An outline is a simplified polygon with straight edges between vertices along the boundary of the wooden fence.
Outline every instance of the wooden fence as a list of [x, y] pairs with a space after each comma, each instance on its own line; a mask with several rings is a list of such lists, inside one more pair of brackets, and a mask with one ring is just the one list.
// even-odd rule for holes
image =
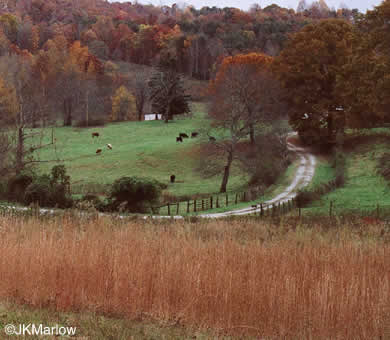
[[[246, 192], [239, 192], [241, 193], [219, 195], [211, 196], [207, 198], [197, 199], [173, 203], [169, 203], [164, 205], [152, 208], [154, 214], [166, 216], [182, 215], [192, 213], [203, 212], [209, 210], [225, 207], [232, 207], [241, 202], [245, 202], [249, 200], [249, 194]], [[251, 206], [254, 211], [251, 215], [268, 216], [278, 216], [289, 212], [297, 207], [295, 199], [290, 199], [289, 201], [272, 204], [260, 203]]]
[[239, 204], [237, 203], [245, 202], [251, 199], [251, 195], [247, 192], [237, 192], [239, 193], [234, 193], [218, 194], [203, 198], [192, 199], [190, 200], [172, 203], [168, 203], [161, 206], [157, 206], [152, 208], [153, 213], [156, 214], [168, 216], [175, 215], [180, 215], [205, 211], [220, 208], [232, 206]]

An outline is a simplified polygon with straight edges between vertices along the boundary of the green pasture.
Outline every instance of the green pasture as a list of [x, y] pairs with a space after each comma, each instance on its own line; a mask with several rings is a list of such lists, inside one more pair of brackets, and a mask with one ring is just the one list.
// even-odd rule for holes
[[[210, 121], [206, 117], [204, 104], [193, 104], [193, 112], [192, 117], [179, 117], [167, 124], [162, 121], [153, 121], [110, 123], [103, 127], [80, 128], [72, 127], [60, 127], [54, 128], [55, 146], [50, 146], [39, 151], [38, 158], [42, 160], [60, 160], [60, 162], [53, 162], [39, 163], [38, 168], [39, 172], [48, 172], [55, 164], [64, 164], [71, 178], [72, 186], [72, 192], [76, 194], [90, 192], [103, 193], [105, 188], [115, 180], [123, 176], [142, 176], [149, 177], [168, 184], [167, 193], [176, 196], [194, 195], [218, 192], [223, 173], [207, 178], [203, 177], [197, 152], [201, 144], [209, 143], [206, 132], [210, 125]], [[237, 167], [233, 167], [228, 186], [229, 191], [235, 191], [241, 189], [247, 183], [248, 175]], [[176, 137], [181, 132], [191, 135], [192, 131], [199, 131], [199, 137], [184, 139], [183, 143], [176, 142]], [[49, 143], [51, 139], [51, 129], [47, 129], [43, 144]], [[176, 183], [170, 185], [169, 180], [171, 173], [176, 176]], [[92, 139], [91, 132], [98, 132], [100, 137]], [[103, 149], [100, 155], [95, 154], [98, 148]], [[112, 144], [112, 151], [107, 148], [107, 143]], [[220, 158], [221, 166], [225, 160]]]
[[[368, 214], [377, 213], [377, 205], [379, 205], [379, 212], [386, 212], [390, 211], [390, 185], [377, 171], [377, 167], [378, 161], [381, 155], [390, 148], [390, 129], [382, 129], [364, 130], [358, 134], [350, 134], [347, 138], [346, 146], [344, 151], [346, 156], [346, 181], [345, 186], [329, 193], [323, 196], [321, 200], [314, 203], [304, 210], [305, 214], [329, 214], [330, 201], [332, 202], [334, 214], [339, 214], [350, 212], [366, 213]], [[330, 165], [323, 161], [317, 168], [311, 187], [327, 181], [333, 178], [333, 170]]]

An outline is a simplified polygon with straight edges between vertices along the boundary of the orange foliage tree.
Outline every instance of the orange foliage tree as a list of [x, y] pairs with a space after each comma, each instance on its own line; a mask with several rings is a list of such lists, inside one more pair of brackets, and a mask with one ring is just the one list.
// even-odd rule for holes
[[231, 57], [226, 57], [223, 61], [216, 76], [215, 80], [210, 83], [209, 91], [211, 96], [211, 105], [209, 114], [213, 121], [214, 127], [223, 129], [228, 132], [228, 136], [221, 142], [217, 143], [224, 151], [227, 156], [227, 160], [224, 170], [224, 174], [220, 191], [225, 193], [227, 185], [231, 166], [233, 161], [238, 143], [249, 135], [250, 140], [252, 147], [255, 143], [255, 132], [260, 123], [267, 123], [278, 117], [281, 111], [280, 89], [277, 82], [274, 78], [271, 71], [272, 57], [261, 54], [253, 53], [243, 55], [238, 55]]
[[344, 131], [345, 119], [345, 113], [349, 109], [344, 104], [338, 80], [343, 69], [349, 61], [353, 51], [352, 47], [354, 37], [353, 28], [348, 22], [338, 19], [328, 19], [316, 24], [311, 24], [305, 27], [299, 32], [293, 35], [285, 48], [276, 60], [274, 69], [278, 72], [281, 81], [286, 90], [286, 97], [288, 104], [290, 123], [306, 142], [330, 142], [334, 139], [338, 131]]

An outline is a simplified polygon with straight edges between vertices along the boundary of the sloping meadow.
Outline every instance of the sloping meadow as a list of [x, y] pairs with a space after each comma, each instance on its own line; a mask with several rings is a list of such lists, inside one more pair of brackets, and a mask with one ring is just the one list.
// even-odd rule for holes
[[218, 335], [251, 336], [273, 338], [310, 338], [371, 339], [390, 335], [390, 226], [381, 221], [352, 219], [347, 221], [325, 220], [298, 221], [292, 218], [275, 221], [262, 221], [248, 218], [212, 221], [149, 221], [138, 220], [120, 221], [109, 218], [78, 218], [66, 216], [47, 219], [0, 216], [0, 300], [38, 307], [49, 307], [59, 311], [89, 311], [131, 319], [150, 319], [160, 321], [172, 321], [192, 329], [207, 329]]

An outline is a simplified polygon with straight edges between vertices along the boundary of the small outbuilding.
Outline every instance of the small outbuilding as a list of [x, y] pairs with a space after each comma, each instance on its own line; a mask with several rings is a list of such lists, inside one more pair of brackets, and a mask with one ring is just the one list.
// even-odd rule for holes
[[160, 120], [162, 119], [162, 115], [160, 114], [156, 114], [153, 113], [149, 114], [144, 114], [144, 119], [145, 121], [156, 120]]

